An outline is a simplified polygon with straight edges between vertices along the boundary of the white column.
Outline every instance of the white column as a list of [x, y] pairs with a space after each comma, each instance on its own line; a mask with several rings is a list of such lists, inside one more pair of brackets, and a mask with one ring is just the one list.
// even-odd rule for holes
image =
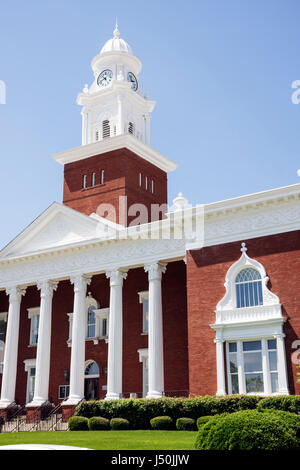
[[71, 405], [78, 404], [84, 397], [84, 377], [85, 355], [86, 318], [86, 295], [87, 285], [89, 285], [91, 281], [90, 277], [83, 275], [79, 275], [69, 279], [74, 286], [74, 303], [72, 327], [71, 363], [70, 368], [70, 393], [68, 399], [64, 404]]
[[144, 266], [145, 271], [148, 272], [149, 288], [149, 309], [148, 344], [148, 354], [149, 391], [146, 398], [159, 398], [163, 395], [164, 389], [164, 367], [163, 344], [162, 292], [161, 285], [162, 274], [166, 272], [166, 265], [159, 262]]
[[277, 350], [278, 372], [278, 385], [279, 391], [278, 389], [279, 394], [283, 395], [283, 394], [287, 395], [289, 394], [287, 374], [286, 357], [285, 344], [284, 339], [285, 335], [282, 333], [283, 334], [278, 334], [274, 335], [277, 340]]
[[40, 406], [48, 401], [49, 380], [50, 368], [51, 336], [52, 310], [52, 299], [54, 290], [56, 290], [58, 283], [51, 281], [44, 281], [38, 284], [38, 288], [41, 292], [41, 299], [39, 320], [38, 339], [36, 361], [36, 370], [34, 394], [33, 401], [26, 406]]
[[217, 337], [214, 341], [216, 345], [216, 350], [217, 372], [217, 391], [216, 395], [226, 395], [225, 378], [225, 374], [224, 353], [224, 342], [222, 338]]
[[82, 145], [84, 145], [88, 144], [88, 115], [87, 111], [83, 111], [81, 112], [82, 118]]
[[21, 299], [26, 290], [16, 286], [5, 290], [9, 296], [9, 306], [7, 328], [6, 335], [2, 384], [0, 406], [0, 408], [5, 408], [15, 402], [16, 375], [17, 371], [18, 342], [19, 338], [20, 309], [21, 303]]
[[106, 273], [106, 277], [110, 279], [110, 299], [109, 322], [108, 347], [107, 384], [107, 392], [105, 400], [120, 399], [122, 392], [122, 380], [123, 336], [123, 306], [122, 295], [123, 279], [126, 279], [127, 273], [119, 269], [115, 269]]
[[150, 122], [151, 116], [149, 113], [144, 115], [145, 125], [145, 139], [144, 137], [145, 144], [150, 145]]
[[118, 107], [118, 126], [119, 128], [117, 132], [117, 135], [121, 135], [124, 134], [124, 127], [123, 108], [123, 97], [122, 95], [118, 95], [117, 99]]

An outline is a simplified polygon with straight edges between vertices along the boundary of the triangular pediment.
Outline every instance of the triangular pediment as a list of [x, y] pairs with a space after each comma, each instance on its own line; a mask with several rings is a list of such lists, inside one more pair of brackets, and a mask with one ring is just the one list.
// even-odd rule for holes
[[112, 236], [121, 227], [94, 214], [91, 216], [84, 215], [68, 207], [58, 203], [54, 203], [44, 212], [0, 252], [0, 259], [15, 257], [47, 251], [52, 251], [63, 247], [75, 245]]

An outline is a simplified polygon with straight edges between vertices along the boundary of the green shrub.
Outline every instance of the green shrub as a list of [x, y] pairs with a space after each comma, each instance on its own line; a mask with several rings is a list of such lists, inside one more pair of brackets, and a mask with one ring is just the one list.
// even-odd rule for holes
[[130, 426], [130, 424], [128, 420], [121, 418], [112, 418], [110, 421], [110, 426], [112, 430], [128, 430]]
[[197, 427], [198, 431], [200, 427], [201, 426], [207, 423], [213, 416], [202, 416], [197, 419]]
[[72, 416], [68, 421], [68, 429], [71, 431], [85, 431], [89, 429], [88, 423], [88, 419], [84, 417], [80, 416]]
[[150, 424], [153, 430], [168, 430], [173, 429], [173, 421], [171, 417], [169, 416], [158, 416], [150, 420]]
[[170, 416], [175, 424], [178, 418], [185, 417], [191, 418], [196, 421], [198, 417], [219, 414], [226, 412], [230, 413], [242, 410], [251, 409], [255, 409], [262, 397], [257, 396], [237, 395], [230, 395], [226, 396], [202, 396], [194, 398], [172, 398], [150, 399], [131, 399], [91, 401], [81, 402], [77, 408], [77, 415], [88, 417], [100, 416], [110, 420], [117, 417], [121, 416], [129, 421], [132, 429], [150, 429], [150, 420], [158, 416]]
[[101, 417], [90, 417], [88, 421], [89, 430], [109, 430], [110, 428], [110, 423], [108, 419]]
[[258, 404], [257, 409], [260, 410], [267, 409], [271, 409], [291, 412], [294, 413], [300, 413], [300, 395], [284, 395], [280, 396], [269, 397], [262, 399]]
[[213, 417], [200, 427], [195, 444], [195, 449], [208, 450], [291, 450], [300, 448], [300, 443], [298, 438], [300, 427], [300, 417], [291, 413], [280, 411], [260, 412], [256, 410], [247, 410]]
[[176, 426], [177, 430], [190, 431], [195, 431], [196, 429], [195, 420], [192, 418], [188, 418], [182, 417], [184, 418], [178, 418], [176, 421]]

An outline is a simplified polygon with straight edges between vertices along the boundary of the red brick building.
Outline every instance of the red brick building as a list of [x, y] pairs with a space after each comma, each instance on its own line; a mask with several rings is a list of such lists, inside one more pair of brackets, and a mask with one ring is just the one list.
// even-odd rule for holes
[[64, 409], [72, 408], [83, 399], [117, 399], [124, 397], [194, 396], [207, 394], [256, 393], [265, 395], [299, 393], [296, 372], [300, 327], [298, 307], [300, 303], [300, 206], [300, 184], [201, 206], [190, 207], [181, 193], [168, 207], [167, 194], [167, 175], [178, 166], [150, 146], [150, 116], [155, 104], [139, 90], [140, 62], [120, 35], [117, 26], [112, 37], [92, 61], [95, 80], [78, 95], [78, 104], [82, 106], [82, 146], [53, 156], [64, 168], [64, 203], [54, 203], [6, 247], [0, 253], [0, 373], [1, 392], [0, 407], [3, 416], [15, 404], [26, 405], [28, 410], [39, 409], [48, 403], [63, 404]]

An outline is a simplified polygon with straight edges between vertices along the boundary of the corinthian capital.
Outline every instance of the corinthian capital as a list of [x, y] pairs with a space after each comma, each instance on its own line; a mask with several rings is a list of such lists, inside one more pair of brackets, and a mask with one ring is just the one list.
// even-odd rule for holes
[[42, 281], [37, 284], [37, 288], [41, 291], [41, 297], [50, 297], [52, 296], [54, 291], [57, 289], [58, 283], [59, 282], [48, 280], [44, 280], [46, 281]]
[[14, 286], [9, 288], [8, 289], [7, 287], [6, 292], [9, 297], [10, 304], [12, 302], [19, 302], [21, 301], [21, 297], [25, 295], [27, 289], [19, 286]]
[[74, 291], [86, 291], [87, 285], [89, 285], [91, 281], [91, 277], [86, 275], [77, 275], [70, 278], [70, 282], [74, 285]]
[[118, 285], [122, 286], [123, 284], [123, 280], [127, 278], [127, 273], [125, 270], [117, 269], [113, 269], [115, 270], [107, 271], [106, 273], [106, 277], [110, 279], [110, 286]]
[[149, 281], [154, 280], [161, 280], [162, 276], [162, 274], [166, 272], [166, 263], [156, 262], [155, 263], [147, 264], [144, 267], [145, 272], [148, 272], [148, 277]]

